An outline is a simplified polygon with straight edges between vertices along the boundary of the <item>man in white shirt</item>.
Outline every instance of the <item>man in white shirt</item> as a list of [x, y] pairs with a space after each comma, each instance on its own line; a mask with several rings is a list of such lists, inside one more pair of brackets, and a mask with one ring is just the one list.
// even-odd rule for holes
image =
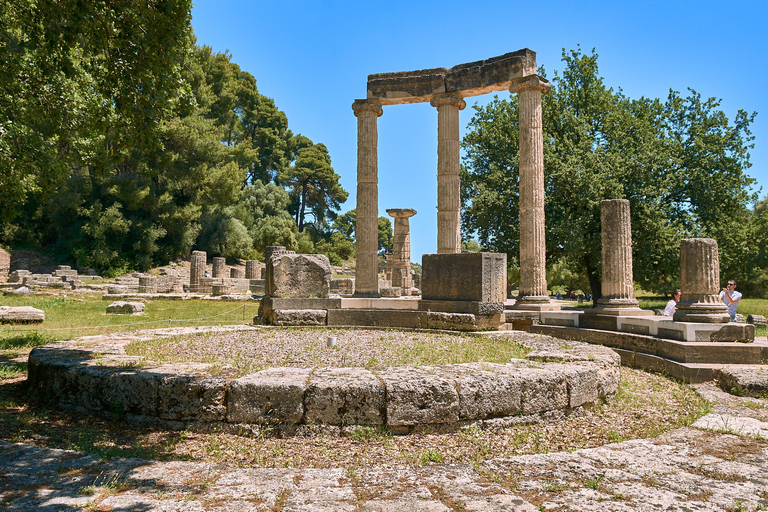
[[729, 280], [726, 287], [722, 289], [719, 295], [724, 304], [727, 306], [731, 321], [736, 321], [736, 313], [739, 302], [742, 297], [741, 293], [735, 290], [736, 284], [734, 280]]

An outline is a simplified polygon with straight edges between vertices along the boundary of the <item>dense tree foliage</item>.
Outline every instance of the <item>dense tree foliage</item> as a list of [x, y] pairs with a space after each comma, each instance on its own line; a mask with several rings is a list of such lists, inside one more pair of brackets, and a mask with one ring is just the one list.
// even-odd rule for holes
[[[286, 115], [257, 90], [256, 79], [233, 62], [230, 55], [195, 45], [190, 26], [189, 0], [120, 1], [110, 3], [39, 0], [0, 3], [0, 145], [0, 244], [57, 248], [83, 266], [92, 266], [108, 273], [148, 267], [188, 253], [194, 248], [229, 257], [257, 257], [267, 245], [280, 244], [296, 250], [311, 249], [322, 239], [326, 250], [350, 256], [351, 238], [328, 232], [300, 237], [297, 223], [303, 227], [305, 211], [312, 215], [314, 229], [319, 232], [347, 197], [331, 167], [326, 147], [290, 132]], [[299, 196], [301, 213], [295, 220], [289, 212]]]
[[[552, 275], [580, 274], [588, 279], [593, 296], [599, 299], [601, 271], [600, 200], [611, 198], [626, 198], [631, 202], [634, 249], [634, 277], [644, 288], [662, 292], [676, 286], [679, 276], [679, 241], [686, 236], [707, 236], [719, 241], [722, 274], [743, 281], [752, 279], [758, 251], [750, 232], [753, 179], [747, 175], [752, 137], [749, 127], [755, 115], [740, 111], [731, 123], [714, 99], [703, 100], [693, 89], [684, 97], [672, 90], [666, 101], [644, 98], [634, 100], [606, 86], [598, 71], [596, 54], [586, 55], [577, 50], [563, 53], [564, 71], [552, 79], [553, 89], [543, 100], [547, 249], [548, 261], [558, 269]], [[514, 96], [507, 100], [496, 98], [485, 107], [477, 107], [463, 144], [466, 151], [462, 173], [463, 231], [466, 236], [477, 235], [483, 247], [507, 253], [514, 265], [519, 255], [518, 190], [518, 102]]]

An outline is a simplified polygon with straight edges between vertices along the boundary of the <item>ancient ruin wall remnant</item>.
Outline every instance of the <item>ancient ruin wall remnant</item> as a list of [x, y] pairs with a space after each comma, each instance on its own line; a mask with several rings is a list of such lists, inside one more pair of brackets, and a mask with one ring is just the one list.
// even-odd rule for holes
[[719, 254], [717, 240], [706, 238], [690, 238], [681, 240], [680, 255], [681, 300], [673, 317], [675, 321], [693, 322], [726, 323], [730, 321], [730, 317], [725, 306], [719, 298], [720, 284]]
[[0, 283], [4, 283], [8, 281], [9, 276], [10, 272], [10, 254], [1, 248], [0, 249]]

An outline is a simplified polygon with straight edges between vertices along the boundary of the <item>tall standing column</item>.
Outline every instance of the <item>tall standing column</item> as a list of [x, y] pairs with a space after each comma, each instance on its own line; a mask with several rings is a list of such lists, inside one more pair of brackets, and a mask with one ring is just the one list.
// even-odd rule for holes
[[629, 201], [625, 199], [608, 199], [601, 201], [602, 278], [601, 287], [601, 297], [597, 302], [597, 307], [586, 311], [587, 313], [622, 316], [639, 316], [652, 315], [651, 311], [639, 309], [639, 303], [634, 296], [631, 223], [630, 206]]
[[719, 281], [720, 275], [718, 246], [716, 240], [707, 238], [692, 238], [681, 240], [680, 253], [680, 281], [682, 294], [673, 317], [674, 321], [716, 323], [726, 323], [731, 320], [726, 307], [719, 297], [720, 286]]
[[189, 290], [194, 293], [199, 291], [200, 281], [206, 269], [207, 261], [207, 255], [205, 251], [193, 251], [191, 256], [190, 275]]
[[438, 202], [437, 253], [461, 253], [460, 224], [460, 138], [459, 111], [466, 107], [466, 103], [458, 93], [434, 96], [429, 103], [438, 110]]
[[559, 309], [559, 306], [552, 303], [547, 294], [546, 271], [546, 252], [544, 202], [544, 177], [542, 111], [542, 95], [551, 89], [550, 83], [536, 74], [514, 81], [510, 87], [510, 92], [519, 94], [519, 171], [520, 275], [520, 293], [514, 307], [517, 309], [546, 311]]
[[352, 106], [358, 124], [356, 235], [356, 276], [354, 297], [380, 297], [378, 286], [378, 175], [377, 150], [378, 141], [377, 128], [377, 119], [383, 112], [381, 103], [377, 100], [355, 100]]
[[401, 287], [405, 295], [409, 294], [412, 287], [412, 283], [410, 265], [410, 235], [409, 218], [417, 213], [415, 209], [387, 209], [386, 212], [395, 219], [393, 241], [393, 262], [392, 287]]

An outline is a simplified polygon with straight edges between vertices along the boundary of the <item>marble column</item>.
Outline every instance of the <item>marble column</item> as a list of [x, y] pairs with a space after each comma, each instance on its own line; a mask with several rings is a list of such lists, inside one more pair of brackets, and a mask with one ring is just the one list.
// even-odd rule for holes
[[653, 315], [652, 311], [639, 309], [639, 303], [634, 296], [631, 223], [630, 206], [629, 201], [625, 199], [608, 199], [601, 201], [602, 278], [601, 287], [601, 297], [597, 302], [597, 307], [586, 311], [586, 313], [603, 314], [623, 316], [640, 316]]
[[206, 269], [207, 261], [207, 255], [205, 251], [193, 251], [191, 257], [189, 290], [194, 293], [198, 291], [201, 279]]
[[226, 269], [226, 258], [222, 257], [214, 257], [212, 263], [212, 278], [223, 278], [228, 277]]
[[689, 322], [726, 323], [731, 320], [726, 307], [719, 297], [720, 285], [720, 275], [718, 246], [716, 240], [705, 238], [691, 238], [681, 240], [680, 253], [680, 281], [682, 293], [673, 317], [675, 321]]
[[377, 100], [356, 100], [352, 106], [358, 124], [356, 235], [356, 280], [354, 297], [379, 297], [378, 282], [378, 174], [377, 151], [378, 140], [377, 129], [377, 119], [383, 112], [381, 103]]
[[547, 294], [546, 269], [546, 242], [545, 238], [544, 195], [543, 133], [542, 122], [542, 96], [551, 89], [550, 83], [536, 74], [513, 81], [509, 92], [518, 94], [519, 102], [519, 168], [520, 278], [520, 293], [515, 304], [514, 309], [548, 311], [559, 309], [559, 305], [552, 303]]
[[438, 109], [438, 170], [437, 179], [438, 183], [437, 244], [437, 253], [461, 253], [460, 224], [460, 135], [459, 112], [467, 105], [460, 95], [456, 93], [433, 96], [429, 104]]
[[395, 219], [394, 227], [393, 256], [392, 287], [399, 287], [403, 289], [403, 294], [409, 294], [412, 284], [410, 264], [410, 235], [409, 218], [417, 213], [415, 209], [387, 209], [386, 212]]

